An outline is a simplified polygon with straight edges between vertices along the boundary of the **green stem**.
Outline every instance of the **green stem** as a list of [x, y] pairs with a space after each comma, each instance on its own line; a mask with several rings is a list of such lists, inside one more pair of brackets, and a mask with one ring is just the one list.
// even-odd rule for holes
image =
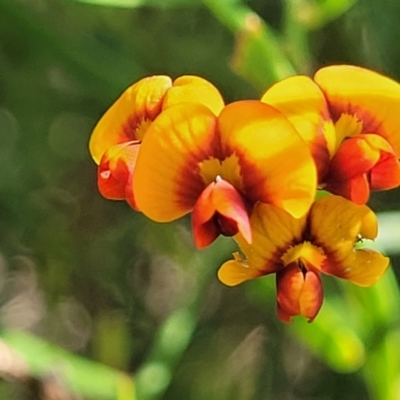
[[298, 16], [298, 0], [286, 0], [284, 4], [284, 35], [286, 40], [288, 52], [296, 68], [299, 72], [309, 74], [312, 68], [312, 57], [309, 44], [309, 33], [304, 24], [299, 21]]
[[243, 4], [217, 0], [203, 0], [205, 5], [218, 20], [236, 36], [236, 47], [233, 59], [233, 68], [240, 74], [249, 80], [254, 86], [263, 90], [269, 85], [288, 76], [294, 75], [296, 71], [286, 55], [281, 49], [281, 45], [275, 34], [261, 18], [249, 8]]
[[[135, 384], [137, 391], [137, 397], [142, 400], [156, 400], [161, 399], [169, 386], [173, 378], [173, 373], [177, 366], [183, 354], [186, 350], [191, 340], [198, 323], [199, 314], [205, 297], [205, 291], [210, 281], [215, 279], [215, 270], [212, 266], [217, 265], [220, 254], [227, 254], [231, 249], [232, 245], [230, 241], [224, 241], [214, 245], [210, 248], [206, 250], [191, 256], [185, 260], [181, 258], [180, 262], [190, 266], [196, 274], [196, 287], [191, 291], [190, 301], [186, 302], [183, 306], [173, 311], [159, 329], [149, 355], [135, 375]], [[180, 256], [185, 251], [181, 249]], [[218, 244], [223, 244], [223, 246], [218, 246]]]

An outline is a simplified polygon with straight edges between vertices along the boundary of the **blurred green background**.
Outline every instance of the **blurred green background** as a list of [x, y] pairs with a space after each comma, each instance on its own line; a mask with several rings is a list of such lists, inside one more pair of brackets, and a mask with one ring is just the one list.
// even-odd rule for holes
[[275, 314], [274, 277], [268, 277], [233, 288], [226, 288], [216, 280], [216, 270], [235, 248], [230, 240], [220, 239], [206, 251], [194, 250], [188, 218], [168, 225], [154, 224], [122, 202], [107, 201], [97, 193], [96, 167], [86, 149], [93, 125], [126, 87], [145, 75], [164, 74], [174, 77], [184, 74], [198, 74], [212, 81], [221, 91], [227, 102], [244, 98], [257, 98], [272, 82], [295, 73], [311, 74], [321, 66], [334, 63], [353, 63], [373, 69], [400, 80], [400, 2], [396, 0], [68, 0], [0, 0], [0, 377], [0, 399], [80, 400], [84, 399], [149, 400], [163, 399], [216, 400], [345, 400], [349, 399], [400, 400], [400, 297], [396, 274], [400, 259], [400, 190], [372, 195], [371, 206], [379, 212], [381, 234], [375, 245], [392, 257], [393, 267], [375, 287], [364, 290], [347, 283], [325, 278], [326, 299], [319, 315], [312, 325], [300, 319], [289, 325], [281, 324]]

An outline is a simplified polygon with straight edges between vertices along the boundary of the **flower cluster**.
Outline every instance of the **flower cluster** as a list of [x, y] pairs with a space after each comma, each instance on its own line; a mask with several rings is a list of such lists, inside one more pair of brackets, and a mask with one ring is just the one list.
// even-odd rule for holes
[[[371, 190], [396, 189], [400, 184], [400, 118], [400, 84], [373, 71], [354, 66], [339, 65], [322, 68], [313, 77], [293, 76], [277, 83], [267, 90], [259, 100], [242, 100], [225, 105], [217, 88], [203, 78], [185, 75], [173, 81], [168, 76], [156, 76], [145, 78], [129, 87], [99, 121], [92, 134], [89, 147], [93, 158], [98, 165], [98, 187], [103, 196], [110, 199], [125, 199], [132, 207], [156, 222], [169, 222], [192, 212], [192, 228], [196, 248], [208, 247], [219, 235], [233, 236], [240, 248], [234, 259], [224, 263], [218, 273], [219, 280], [229, 286], [272, 273], [276, 274], [278, 316], [284, 321], [290, 321], [293, 316], [302, 315], [312, 322], [323, 303], [322, 273], [350, 280], [360, 286], [370, 286], [380, 278], [389, 265], [389, 259], [378, 252], [356, 245], [364, 239], [375, 239], [378, 230], [376, 215], [366, 206]], [[330, 194], [325, 196], [316, 196], [320, 188]]]

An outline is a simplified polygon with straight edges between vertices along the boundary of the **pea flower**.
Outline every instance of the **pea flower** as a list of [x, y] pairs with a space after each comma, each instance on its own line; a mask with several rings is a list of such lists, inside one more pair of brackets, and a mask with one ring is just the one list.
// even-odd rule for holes
[[152, 121], [164, 110], [173, 105], [189, 101], [205, 104], [213, 113], [218, 114], [224, 105], [223, 100], [218, 90], [210, 83], [204, 79], [196, 76], [182, 76], [173, 81], [167, 76], [151, 76], [140, 80], [125, 90], [122, 94], [103, 116], [96, 125], [90, 139], [89, 146], [90, 152], [94, 160], [98, 165], [98, 185], [100, 193], [106, 198], [117, 200], [126, 200], [134, 209], [138, 209], [132, 189], [132, 176], [141, 142]]
[[199, 103], [189, 103], [177, 105], [165, 110], [149, 127], [143, 139], [133, 179], [133, 188], [138, 206], [147, 217], [158, 222], [169, 222], [191, 212], [194, 240], [197, 247], [202, 248], [213, 242], [219, 235], [232, 236], [240, 232], [246, 242], [251, 242], [252, 236], [249, 220], [249, 214], [254, 204], [259, 201], [272, 204], [285, 210], [295, 217], [300, 217], [307, 212], [314, 198], [316, 186], [316, 172], [314, 163], [307, 146], [291, 124], [277, 110], [259, 101], [246, 100], [228, 104], [217, 117], [210, 109]]
[[378, 281], [388, 266], [390, 260], [378, 252], [365, 248], [356, 248], [357, 243], [363, 239], [374, 239], [377, 235], [377, 220], [375, 215], [366, 205], [357, 205], [342, 197], [333, 195], [321, 198], [314, 203], [306, 216], [296, 219], [286, 212], [270, 204], [259, 204], [255, 206], [251, 219], [251, 226], [253, 233], [253, 242], [249, 245], [240, 233], [235, 237], [244, 255], [234, 254], [234, 259], [224, 263], [218, 273], [219, 280], [230, 287], [249, 280], [276, 272], [277, 300], [278, 317], [288, 323], [294, 315], [302, 315], [312, 321], [318, 313], [323, 303], [323, 289], [321, 279], [322, 273], [345, 279], [362, 286], [369, 286]]
[[400, 153], [400, 84], [375, 72], [360, 67], [345, 65], [324, 67], [315, 74], [314, 79], [304, 76], [296, 76], [288, 78], [272, 86], [262, 97], [262, 101], [272, 105], [282, 112], [294, 125], [303, 138], [307, 141], [317, 165], [318, 173], [319, 187], [335, 194], [341, 195], [358, 204], [365, 204], [368, 200], [371, 190], [383, 190], [395, 188], [400, 185], [400, 165], [398, 160]]

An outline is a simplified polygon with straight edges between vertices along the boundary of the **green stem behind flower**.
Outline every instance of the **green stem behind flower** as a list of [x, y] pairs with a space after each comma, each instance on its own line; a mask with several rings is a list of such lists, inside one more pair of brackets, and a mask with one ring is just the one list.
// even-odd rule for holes
[[289, 76], [294, 75], [296, 71], [286, 54], [282, 51], [282, 47], [280, 41], [276, 35], [260, 17], [248, 7], [241, 3], [217, 0], [204, 0], [204, 4], [224, 26], [228, 28], [235, 36], [235, 47], [231, 65], [233, 70], [253, 84], [257, 89], [264, 90], [270, 85], [277, 81]]

